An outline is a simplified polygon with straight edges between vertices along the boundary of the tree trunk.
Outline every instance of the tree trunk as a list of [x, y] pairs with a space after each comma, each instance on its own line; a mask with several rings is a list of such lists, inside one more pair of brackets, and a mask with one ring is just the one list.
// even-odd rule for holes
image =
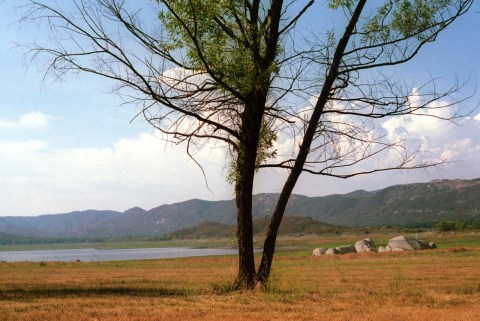
[[290, 196], [297, 181], [302, 172], [306, 160], [325, 106], [334, 91], [334, 84], [339, 74], [339, 69], [346, 47], [353, 32], [366, 2], [366, 0], [360, 0], [355, 9], [347, 27], [335, 50], [333, 60], [311, 117], [296, 159], [293, 167], [282, 190], [272, 217], [264, 244], [263, 254], [257, 277], [264, 287], [267, 286], [274, 254], [277, 234]]
[[237, 214], [237, 235], [239, 251], [239, 267], [238, 274], [235, 286], [238, 289], [253, 289], [257, 283], [254, 256], [253, 237], [252, 208], [252, 198], [254, 178], [256, 169], [257, 149], [259, 143], [263, 112], [263, 108], [261, 104], [253, 104], [245, 107], [241, 132], [242, 134], [242, 140], [239, 144], [239, 149], [237, 157], [237, 174], [235, 187]]
[[257, 276], [258, 282], [260, 282], [263, 287], [267, 287], [271, 269], [276, 243], [277, 234], [290, 196], [297, 181], [303, 169], [294, 169], [291, 172], [281, 192], [271, 219], [270, 223], [264, 243], [262, 258]]
[[236, 195], [237, 217], [237, 235], [239, 254], [239, 262], [238, 273], [235, 288], [238, 289], [254, 289], [256, 282], [256, 274], [254, 257], [253, 238], [252, 209], [252, 199], [253, 177], [243, 177], [247, 175], [241, 175], [242, 177], [237, 184]]

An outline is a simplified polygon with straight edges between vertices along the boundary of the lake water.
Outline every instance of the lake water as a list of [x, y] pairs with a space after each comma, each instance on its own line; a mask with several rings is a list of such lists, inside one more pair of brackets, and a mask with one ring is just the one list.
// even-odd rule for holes
[[225, 255], [239, 254], [237, 249], [199, 249], [176, 247], [171, 248], [151, 248], [129, 249], [77, 249], [55, 250], [12, 251], [4, 252], [0, 252], [0, 261], [11, 262], [42, 262], [55, 261], [72, 262], [77, 260], [86, 262], [97, 261], [132, 260], [173, 258], [202, 256]]

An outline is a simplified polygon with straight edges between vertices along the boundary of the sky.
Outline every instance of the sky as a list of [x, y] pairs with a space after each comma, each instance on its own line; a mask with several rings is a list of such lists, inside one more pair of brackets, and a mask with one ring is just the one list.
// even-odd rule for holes
[[[96, 77], [85, 75], [70, 75], [63, 82], [45, 78], [41, 67], [27, 62], [17, 44], [31, 43], [39, 37], [34, 27], [19, 25], [20, 12], [12, 8], [13, 1], [0, 1], [0, 216], [26, 216], [62, 213], [88, 209], [124, 211], [136, 206], [146, 209], [191, 199], [221, 200], [234, 198], [233, 187], [226, 182], [227, 167], [224, 152], [217, 148], [206, 148], [197, 156], [205, 171], [206, 180], [198, 166], [187, 156], [183, 147], [166, 144], [144, 120], [135, 117], [135, 107], [122, 104], [121, 100], [110, 92], [112, 84]], [[436, 179], [472, 179], [480, 176], [480, 108], [455, 125], [428, 118], [415, 118], [407, 117], [391, 120], [382, 125], [390, 136], [422, 141], [422, 149], [435, 156], [448, 159], [449, 163], [435, 169], [381, 173], [344, 180], [303, 174], [293, 193], [314, 196], [345, 193], [360, 189], [372, 191], [393, 185], [430, 181]], [[474, 94], [463, 106], [472, 109], [480, 103], [480, 90], [474, 91], [480, 84], [480, 10], [476, 7], [440, 35], [435, 43], [429, 45], [413, 60], [399, 69], [401, 77], [414, 85], [431, 76], [438, 77], [440, 84], [447, 85], [457, 80], [467, 83], [463, 90], [465, 95]], [[256, 176], [255, 193], [280, 192], [286, 173], [281, 171], [263, 170]], [[341, 21], [331, 21], [341, 27]]]

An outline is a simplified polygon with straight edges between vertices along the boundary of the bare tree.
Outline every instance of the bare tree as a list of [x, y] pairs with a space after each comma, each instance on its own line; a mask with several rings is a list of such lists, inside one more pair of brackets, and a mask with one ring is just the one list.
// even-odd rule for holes
[[[237, 209], [237, 232], [239, 251], [239, 267], [236, 288], [253, 288], [258, 282], [267, 285], [274, 253], [277, 233], [289, 198], [301, 172], [343, 178], [389, 170], [423, 168], [440, 164], [443, 160], [417, 162], [418, 151], [408, 149], [403, 141], [389, 141], [379, 128], [377, 120], [408, 115], [430, 116], [453, 120], [457, 115], [434, 114], [433, 109], [453, 110], [454, 103], [440, 103], [458, 91], [458, 83], [443, 92], [436, 89], [434, 79], [414, 91], [387, 73], [389, 68], [408, 62], [427, 44], [472, 6], [473, 0], [451, 1], [424, 1], [390, 0], [372, 3], [366, 10], [366, 0], [348, 1], [329, 0], [328, 7], [317, 8], [314, 0], [296, 1], [272, 1], [249, 0], [205, 1], [189, 0], [145, 2], [144, 6], [120, 0], [72, 0], [74, 10], [62, 8], [63, 4], [49, 4], [45, 1], [30, 0], [25, 7], [24, 21], [49, 25], [51, 38], [48, 44], [32, 44], [27, 51], [35, 59], [46, 59], [46, 74], [62, 78], [69, 72], [85, 72], [111, 79], [116, 85], [115, 90], [130, 103], [138, 104], [140, 114], [163, 134], [167, 141], [186, 144], [187, 153], [192, 156], [209, 142], [223, 146], [231, 163], [228, 178], [234, 183]], [[252, 196], [255, 173], [261, 168], [284, 168], [289, 174], [278, 200], [265, 241], [262, 259], [258, 272], [255, 268], [252, 225]], [[305, 16], [313, 10], [328, 10], [337, 15], [342, 14], [346, 23], [344, 31], [322, 30], [304, 36], [296, 34], [304, 22]], [[279, 155], [275, 148], [276, 140], [287, 135], [295, 142], [291, 155]], [[378, 163], [378, 159], [393, 154], [397, 157], [395, 162]], [[148, 16], [151, 10], [160, 16]]]

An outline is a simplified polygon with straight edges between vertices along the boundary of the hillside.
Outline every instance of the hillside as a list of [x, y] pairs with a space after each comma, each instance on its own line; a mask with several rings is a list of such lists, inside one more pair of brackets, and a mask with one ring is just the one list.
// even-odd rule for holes
[[[431, 226], [437, 222], [445, 220], [453, 220], [480, 221], [480, 179], [473, 180], [437, 180], [432, 182], [393, 186], [373, 192], [362, 191], [321, 197], [310, 197], [299, 195], [292, 195], [285, 216], [310, 217], [315, 220], [335, 225], [356, 226], [374, 226], [385, 225], [408, 226]], [[226, 225], [235, 225], [235, 200], [219, 201], [209, 201], [194, 199], [183, 202], [163, 205], [147, 211], [138, 207], [122, 212], [93, 210], [53, 215], [43, 215], [35, 217], [0, 217], [0, 232], [26, 236], [74, 238], [104, 238], [128, 236], [136, 237], [140, 236], [151, 237], [164, 235], [182, 229], [193, 227], [206, 222], [213, 222]], [[272, 214], [278, 194], [259, 194], [254, 196], [253, 205], [254, 219], [263, 218]]]

